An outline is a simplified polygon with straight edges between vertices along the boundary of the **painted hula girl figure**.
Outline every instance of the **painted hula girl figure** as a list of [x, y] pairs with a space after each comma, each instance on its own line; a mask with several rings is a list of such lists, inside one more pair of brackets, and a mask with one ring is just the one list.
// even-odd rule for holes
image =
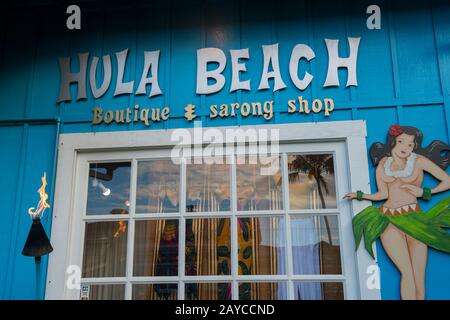
[[[386, 144], [374, 143], [370, 149], [370, 156], [374, 165], [377, 166], [376, 177], [378, 192], [371, 194], [365, 194], [360, 191], [349, 193], [343, 198], [360, 200], [381, 201], [386, 200], [381, 207], [370, 206], [359, 213], [353, 219], [353, 229], [357, 249], [363, 236], [366, 249], [373, 257], [372, 244], [379, 236], [387, 254], [399, 270], [401, 274], [401, 299], [425, 299], [425, 274], [427, 258], [427, 246], [450, 253], [450, 235], [444, 228], [450, 228], [450, 196], [445, 198], [427, 212], [422, 211], [418, 204], [418, 198], [430, 201], [433, 194], [439, 193], [450, 189], [450, 176], [445, 172], [450, 160], [448, 155], [444, 155], [442, 151], [450, 151], [450, 146], [440, 141], [434, 141], [428, 146], [423, 149], [421, 145], [423, 137], [421, 131], [414, 127], [394, 125], [390, 127]], [[422, 187], [423, 178], [426, 171], [440, 182], [433, 188]]]

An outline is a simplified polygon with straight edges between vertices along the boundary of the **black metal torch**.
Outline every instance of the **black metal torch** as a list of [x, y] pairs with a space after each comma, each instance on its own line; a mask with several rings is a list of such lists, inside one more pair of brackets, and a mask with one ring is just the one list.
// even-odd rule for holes
[[53, 249], [45, 231], [43, 227], [39, 217], [34, 217], [26, 242], [22, 251], [22, 255], [35, 257], [35, 263], [40, 265], [41, 260], [41, 256], [48, 254], [53, 251]]

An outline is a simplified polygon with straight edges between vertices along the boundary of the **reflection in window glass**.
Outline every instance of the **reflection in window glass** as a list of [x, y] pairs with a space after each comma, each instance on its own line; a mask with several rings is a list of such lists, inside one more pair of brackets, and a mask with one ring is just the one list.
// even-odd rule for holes
[[333, 282], [312, 282], [304, 281], [302, 282], [298, 281], [293, 283], [294, 287], [294, 296], [296, 300], [344, 300], [343, 283]]
[[236, 165], [237, 175], [237, 211], [246, 210], [282, 210], [282, 184], [281, 171], [279, 167], [280, 162], [271, 164], [274, 166], [277, 165], [278, 170], [274, 170], [274, 174], [267, 174], [273, 172], [264, 172], [270, 165], [265, 165], [258, 162], [257, 164], [252, 164], [252, 157], [246, 158], [245, 163]]
[[125, 276], [125, 271], [127, 248], [127, 221], [109, 221], [107, 222], [87, 222], [86, 225], [83, 258], [83, 266], [82, 277], [116, 277]]
[[135, 232], [134, 255], [133, 274], [136, 276], [178, 276], [178, 220], [148, 220], [144, 221], [135, 221]]
[[[237, 256], [237, 275], [260, 276], [250, 279], [233, 279], [238, 285], [238, 299], [243, 300], [286, 300], [289, 295], [288, 287], [294, 290], [294, 298], [303, 300], [344, 299], [343, 284], [334, 278], [295, 279], [277, 278], [267, 279], [267, 275], [287, 275], [287, 254], [292, 256], [290, 270], [295, 275], [342, 275], [340, 247], [339, 218], [337, 214], [322, 214], [321, 208], [337, 208], [333, 155], [288, 155], [288, 177], [290, 210], [317, 209], [312, 213], [288, 212], [290, 224], [286, 226], [283, 210], [282, 174], [280, 168], [267, 174], [268, 164], [251, 164], [255, 159], [246, 157], [245, 163], [236, 163], [236, 203], [231, 204], [231, 164], [186, 164], [185, 178], [181, 179], [181, 166], [173, 163], [171, 159], [138, 160], [136, 170], [136, 213], [141, 214], [137, 219], [128, 216], [116, 217], [121, 221], [100, 221], [99, 217], [85, 223], [82, 277], [87, 278], [123, 277], [126, 282], [127, 256], [128, 220], [133, 218], [133, 238], [132, 277], [157, 277], [155, 278], [132, 278], [131, 297], [137, 300], [178, 300], [179, 289], [184, 291], [183, 296], [186, 300], [232, 300], [232, 281], [227, 278], [212, 278], [212, 276], [231, 276], [231, 234], [235, 232], [233, 251]], [[87, 209], [86, 215], [127, 214], [130, 206], [130, 188], [131, 162], [90, 164]], [[125, 299], [125, 285], [109, 280], [102, 284], [90, 285], [89, 299]], [[209, 217], [198, 213], [181, 218], [164, 215], [146, 216], [142, 213], [180, 213], [180, 200], [186, 198], [186, 212], [213, 212]], [[231, 217], [223, 211], [231, 211], [235, 206], [246, 213]], [[286, 227], [290, 227], [291, 248], [286, 247]], [[185, 192], [180, 199], [180, 182], [186, 180]], [[160, 277], [179, 277], [180, 273], [189, 278], [164, 279]], [[200, 281], [193, 276], [211, 276]], [[184, 260], [182, 270], [178, 270], [180, 259]]]
[[239, 283], [239, 300], [288, 300], [287, 291], [287, 282], [248, 282], [246, 283]]
[[323, 155], [288, 155], [289, 196], [290, 209], [308, 209], [331, 208], [336, 208], [336, 198], [335, 181], [333, 157], [330, 153]]
[[292, 255], [293, 261], [293, 270], [294, 274], [341, 274], [340, 240], [339, 235], [338, 217], [334, 215], [318, 215], [309, 217], [295, 216], [291, 218]]
[[186, 167], [187, 171], [186, 192], [187, 192], [186, 203], [186, 212], [215, 211], [226, 211], [230, 210], [230, 170], [228, 164], [188, 164]]
[[169, 159], [158, 160], [142, 161], [138, 162], [136, 202], [136, 213], [170, 213], [179, 211], [179, 198], [180, 176], [180, 166], [174, 163]]
[[89, 171], [88, 196], [87, 201], [87, 215], [123, 214], [128, 214], [130, 203], [129, 197], [130, 187], [130, 176], [131, 162], [113, 162], [111, 163], [94, 163], [90, 164]]
[[231, 283], [187, 283], [185, 286], [185, 300], [231, 300], [231, 294], [232, 290], [231, 287]]
[[186, 225], [185, 274], [194, 276], [197, 275], [230, 275], [231, 271], [230, 254], [231, 250], [230, 233], [230, 219], [226, 218], [216, 218], [214, 219], [186, 219]]
[[240, 275], [257, 275], [266, 274], [270, 275], [285, 274], [286, 270], [285, 265], [285, 244], [284, 219], [279, 217], [243, 217], [237, 219], [238, 247], [238, 269]]
[[104, 284], [100, 285], [89, 285], [89, 300], [124, 300], [125, 296], [125, 285], [121, 284]]
[[178, 300], [177, 283], [157, 283], [155, 284], [134, 284], [132, 288], [132, 300]]

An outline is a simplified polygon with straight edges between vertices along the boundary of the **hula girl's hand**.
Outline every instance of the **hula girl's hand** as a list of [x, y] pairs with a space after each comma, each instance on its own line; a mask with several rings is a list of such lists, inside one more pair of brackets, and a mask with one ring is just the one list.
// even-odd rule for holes
[[343, 198], [343, 199], [352, 200], [357, 198], [357, 194], [354, 192], [350, 192], [352, 193], [347, 193]]
[[423, 194], [423, 189], [414, 185], [409, 184], [405, 184], [405, 185], [400, 186], [400, 188], [405, 189], [413, 195], [418, 198], [422, 196]]

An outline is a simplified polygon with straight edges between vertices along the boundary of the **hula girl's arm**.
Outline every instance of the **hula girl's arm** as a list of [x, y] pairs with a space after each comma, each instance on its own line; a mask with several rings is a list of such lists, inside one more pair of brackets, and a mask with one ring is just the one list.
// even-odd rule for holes
[[[450, 177], [447, 173], [434, 163], [430, 160], [424, 157], [420, 157], [420, 165], [423, 170], [429, 173], [441, 182], [434, 188], [430, 190], [432, 194], [439, 193], [450, 189]], [[400, 187], [406, 189], [417, 198], [422, 197], [424, 193], [424, 189], [420, 187], [411, 184], [407, 184]]]
[[[383, 166], [379, 164], [376, 170], [376, 179], [378, 190], [379, 191], [373, 194], [369, 194], [363, 193], [362, 199], [373, 201], [379, 201], [386, 200], [388, 197], [388, 188], [386, 183], [382, 178], [383, 170]], [[357, 198], [357, 194], [353, 192], [345, 195], [344, 198], [350, 200], [355, 199]]]
[[435, 187], [430, 190], [433, 194], [442, 192], [450, 189], [450, 176], [442, 169], [430, 160], [424, 157], [421, 160], [422, 167], [424, 171], [426, 171], [436, 178], [436, 179], [440, 180], [440, 183]]

